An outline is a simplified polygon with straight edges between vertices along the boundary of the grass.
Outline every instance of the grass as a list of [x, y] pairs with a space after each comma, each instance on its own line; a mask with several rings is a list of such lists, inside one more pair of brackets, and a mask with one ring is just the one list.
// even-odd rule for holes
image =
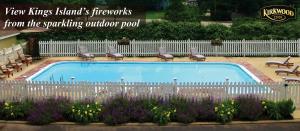
[[146, 14], [146, 19], [163, 19], [164, 15], [165, 15], [165, 11], [147, 11]]

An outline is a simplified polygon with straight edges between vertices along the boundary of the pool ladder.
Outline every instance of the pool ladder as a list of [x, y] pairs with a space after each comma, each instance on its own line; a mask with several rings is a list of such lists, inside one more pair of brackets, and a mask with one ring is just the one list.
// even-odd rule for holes
[[53, 73], [50, 77], [50, 82], [54, 82], [54, 76]]
[[63, 75], [61, 75], [60, 80], [60, 82], [64, 82], [64, 78]]
[[[52, 82], [56, 81], [54, 80], [54, 76], [53, 73], [50, 77], [50, 81]], [[64, 78], [62, 74], [60, 77], [60, 82], [64, 82]]]

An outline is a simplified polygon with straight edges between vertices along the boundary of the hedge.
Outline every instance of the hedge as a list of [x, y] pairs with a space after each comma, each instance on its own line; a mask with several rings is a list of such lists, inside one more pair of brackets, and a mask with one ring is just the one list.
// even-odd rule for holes
[[[53, 29], [47, 32], [41, 33], [36, 33], [37, 37], [41, 40], [79, 40], [102, 40], [106, 39], [111, 40], [116, 40], [121, 38], [126, 37], [130, 39], [141, 40], [157, 40], [161, 39], [172, 40], [186, 40], [184, 39], [199, 40], [222, 39], [224, 40], [229, 39], [229, 40], [242, 39], [299, 39], [300, 37], [300, 21], [294, 21], [286, 23], [281, 23], [273, 24], [268, 22], [255, 20], [254, 21], [236, 22], [233, 23], [232, 27], [228, 27], [221, 25], [217, 24], [213, 24], [205, 27], [198, 23], [181, 22], [177, 23], [165, 22], [158, 22], [150, 23], [141, 26], [137, 28], [125, 29], [114, 29], [96, 28], [77, 30], [79, 29]], [[20, 39], [26, 39], [29, 34], [22, 34], [17, 37]]]
[[0, 120], [27, 120], [30, 124], [37, 125], [42, 125], [49, 124], [53, 122], [64, 121], [70, 121], [82, 124], [86, 124], [94, 122], [103, 122], [108, 125], [117, 125], [130, 122], [137, 122], [141, 123], [148, 122], [153, 122], [161, 125], [165, 125], [169, 122], [178, 122], [187, 124], [189, 123], [201, 121], [216, 121], [225, 124], [230, 122], [233, 120], [250, 120], [250, 121], [271, 119], [274, 120], [293, 119], [292, 113], [296, 110], [292, 100], [284, 100], [276, 102], [264, 100], [257, 96], [253, 95], [242, 95], [234, 99], [230, 99], [222, 101], [209, 97], [201, 100], [197, 99], [188, 99], [176, 96], [171, 96], [168, 100], [163, 98], [158, 97], [149, 99], [144, 97], [128, 97], [125, 93], [125, 97], [120, 95], [114, 97], [103, 103], [98, 103], [93, 100], [75, 101], [71, 101], [65, 98], [53, 98], [35, 101], [26, 100], [17, 102], [11, 101], [4, 101], [0, 102]]

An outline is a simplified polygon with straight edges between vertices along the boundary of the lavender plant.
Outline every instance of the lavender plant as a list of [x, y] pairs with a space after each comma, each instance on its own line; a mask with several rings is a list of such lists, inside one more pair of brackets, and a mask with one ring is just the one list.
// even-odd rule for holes
[[237, 116], [242, 120], [257, 120], [262, 116], [263, 112], [264, 111], [263, 106], [261, 102], [262, 101], [258, 96], [252, 95], [243, 95], [236, 98], [237, 103], [238, 107], [238, 109]]
[[216, 103], [214, 98], [212, 97], [206, 97], [208, 98], [204, 98], [200, 101], [193, 102], [195, 103], [195, 108], [197, 112], [197, 120], [200, 121], [215, 121], [216, 119], [216, 113], [214, 109], [215, 109]]
[[31, 124], [40, 125], [48, 124], [52, 122], [65, 120], [64, 115], [64, 114], [71, 104], [69, 100], [65, 98], [61, 97], [57, 98], [54, 98], [46, 99], [35, 102], [33, 108], [30, 110], [29, 115], [27, 118], [27, 119]]
[[128, 99], [122, 96], [118, 96], [114, 98], [113, 98], [109, 101], [104, 104], [103, 113], [102, 118], [103, 116], [103, 122], [107, 124], [108, 125], [116, 125], [126, 123], [130, 121], [130, 112], [129, 108], [130, 105]]

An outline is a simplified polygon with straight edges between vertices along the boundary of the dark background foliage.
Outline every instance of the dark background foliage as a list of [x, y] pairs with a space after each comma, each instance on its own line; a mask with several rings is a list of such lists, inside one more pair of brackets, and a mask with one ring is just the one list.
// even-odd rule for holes
[[[232, 27], [228, 27], [218, 24], [213, 24], [205, 27], [198, 23], [180, 22], [176, 23], [168, 22], [155, 22], [144, 25], [137, 28], [131, 29], [98, 29], [85, 29], [81, 30], [75, 29], [53, 29], [47, 32], [41, 33], [36, 34], [40, 40], [79, 40], [106, 40], [104, 39], [112, 40], [116, 40], [121, 38], [126, 37], [130, 39], [141, 40], [158, 40], [162, 39], [169, 40], [184, 40], [188, 39], [195, 40], [204, 40], [217, 39], [217, 38], [225, 40], [238, 39], [279, 39], [283, 40], [290, 39], [300, 39], [300, 21], [293, 21], [285, 23], [281, 23], [273, 24], [265, 21], [255, 20], [248, 18], [245, 19], [238, 19], [234, 21]], [[17, 37], [20, 39], [26, 39], [29, 34], [22, 34]]]

